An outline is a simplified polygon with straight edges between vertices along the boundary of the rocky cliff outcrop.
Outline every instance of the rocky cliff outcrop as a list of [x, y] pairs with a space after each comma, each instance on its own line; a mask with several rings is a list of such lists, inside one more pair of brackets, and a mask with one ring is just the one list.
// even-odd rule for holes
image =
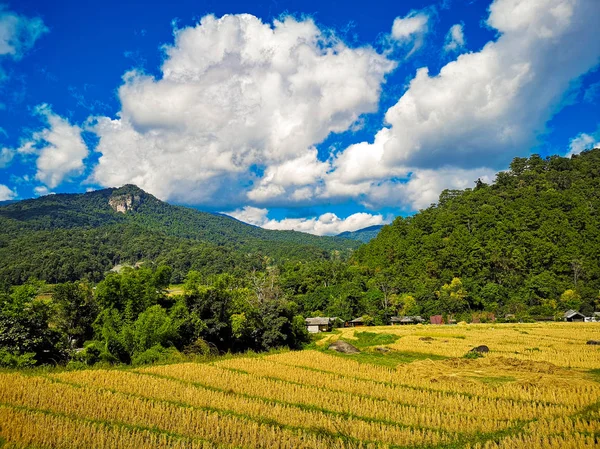
[[129, 211], [135, 210], [141, 202], [141, 196], [132, 194], [121, 194], [119, 195], [114, 195], [109, 198], [109, 204], [111, 208], [117, 212], [122, 213], [126, 213]]

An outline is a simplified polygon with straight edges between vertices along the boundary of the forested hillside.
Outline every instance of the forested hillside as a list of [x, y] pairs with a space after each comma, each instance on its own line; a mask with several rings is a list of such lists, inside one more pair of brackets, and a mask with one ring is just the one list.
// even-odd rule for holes
[[18, 285], [32, 276], [53, 283], [85, 279], [97, 281], [116, 264], [146, 261], [169, 265], [174, 268], [173, 281], [178, 282], [192, 269], [207, 274], [224, 273], [244, 273], [254, 269], [263, 269], [265, 263], [283, 262], [289, 260], [311, 260], [326, 259], [335, 255], [346, 256], [361, 243], [350, 240], [317, 236], [291, 231], [272, 231], [245, 224], [227, 216], [207, 213], [185, 207], [168, 205], [134, 186], [129, 185], [118, 189], [108, 189], [82, 194], [63, 194], [22, 201], [0, 207], [0, 281]]
[[487, 185], [479, 181], [474, 188], [463, 191], [443, 191], [438, 204], [407, 218], [398, 217], [391, 226], [385, 226], [376, 238], [358, 250], [354, 258], [355, 264], [383, 271], [393, 291], [412, 295], [424, 313], [457, 313], [479, 309], [515, 313], [527, 311], [535, 315], [552, 315], [571, 307], [590, 313], [599, 297], [600, 285], [600, 148], [569, 158], [554, 156], [546, 159], [536, 156], [514, 159], [507, 172], [499, 172], [493, 185]]
[[354, 231], [348, 231], [338, 234], [338, 237], [356, 240], [366, 243], [370, 241], [377, 236], [383, 225], [376, 225]]
[[[0, 285], [0, 366], [17, 366], [73, 360], [88, 364], [99, 362], [145, 363], [189, 353], [260, 350], [284, 346], [295, 348], [307, 341], [304, 318], [310, 316], [337, 316], [346, 321], [361, 316], [365, 324], [387, 324], [391, 315], [452, 315], [456, 320], [486, 320], [493, 314], [500, 319], [529, 320], [539, 317], [561, 318], [566, 309], [577, 309], [587, 314], [600, 308], [600, 148], [570, 159], [560, 157], [515, 159], [507, 172], [499, 173], [493, 186], [479, 182], [472, 190], [443, 192], [437, 205], [383, 227], [375, 239], [356, 250], [349, 260], [331, 255], [340, 242], [356, 245], [352, 240], [319, 238], [299, 233], [272, 233], [226, 218], [166, 205], [132, 187], [89, 194], [48, 197], [1, 207], [0, 272], [6, 285]], [[106, 275], [105, 271], [115, 263], [145, 261], [141, 266]], [[52, 282], [82, 279], [50, 286], [32, 279], [19, 286], [6, 284], [25, 281], [31, 276]], [[175, 293], [169, 288], [174, 279], [186, 281]]]

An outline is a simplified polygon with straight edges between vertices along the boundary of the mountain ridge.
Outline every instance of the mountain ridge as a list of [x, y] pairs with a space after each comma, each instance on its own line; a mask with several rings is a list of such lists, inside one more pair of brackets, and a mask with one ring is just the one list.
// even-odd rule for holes
[[367, 243], [377, 236], [381, 230], [385, 225], [374, 225], [367, 227], [363, 228], [353, 231], [346, 231], [341, 233], [336, 236], [337, 237], [355, 240]]
[[[214, 214], [183, 206], [173, 205], [162, 201], [134, 185], [126, 185], [121, 187], [104, 189], [78, 194], [55, 194], [0, 206], [0, 257], [10, 262], [0, 268], [0, 280], [11, 283], [24, 282], [29, 275], [55, 282], [73, 280], [78, 276], [85, 276], [90, 257], [81, 258], [66, 236], [66, 231], [92, 255], [99, 251], [101, 260], [93, 263], [93, 280], [99, 279], [102, 271], [122, 261], [135, 262], [146, 259], [159, 263], [171, 263], [184, 275], [185, 270], [198, 265], [207, 272], [235, 271], [238, 265], [249, 269], [253, 266], [248, 259], [273, 261], [300, 260], [348, 256], [361, 243], [335, 237], [321, 237], [294, 231], [273, 231], [246, 224], [226, 215]], [[220, 253], [228, 261], [211, 271], [200, 259], [212, 260], [206, 253]], [[69, 265], [67, 254], [78, 260], [79, 267], [60, 274], [61, 264]], [[58, 268], [43, 270], [33, 267], [34, 259], [41, 267], [48, 264], [53, 259]], [[107, 244], [102, 250], [95, 250], [94, 239]], [[180, 258], [175, 255], [178, 247], [183, 253]], [[18, 256], [27, 253], [30, 261]], [[160, 249], [159, 242], [167, 249]]]

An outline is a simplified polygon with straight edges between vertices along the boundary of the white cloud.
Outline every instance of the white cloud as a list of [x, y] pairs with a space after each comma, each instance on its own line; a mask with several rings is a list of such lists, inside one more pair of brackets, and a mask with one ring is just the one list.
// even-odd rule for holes
[[0, 151], [0, 169], [3, 168], [7, 167], [11, 162], [14, 156], [14, 150], [9, 148], [3, 147]]
[[[206, 15], [197, 26], [175, 30], [175, 43], [167, 48], [161, 78], [157, 79], [135, 71], [126, 74], [118, 93], [123, 107], [117, 119], [99, 117], [94, 129], [101, 139], [96, 150], [102, 154], [91, 178], [94, 183], [111, 186], [132, 182], [162, 198], [197, 204], [237, 204], [248, 200], [246, 193], [257, 201], [289, 195], [291, 201], [315, 194], [308, 185], [323, 172], [324, 165], [317, 160], [314, 146], [333, 132], [343, 132], [357, 122], [361, 114], [376, 111], [385, 76], [396, 64], [368, 47], [351, 49], [330, 33], [324, 33], [310, 20], [298, 21], [290, 17], [269, 25], [250, 15], [229, 15], [221, 18]], [[293, 165], [306, 164], [296, 172]], [[253, 173], [265, 172], [261, 180]]]
[[296, 159], [289, 160], [280, 164], [269, 166], [265, 172], [258, 186], [248, 193], [248, 198], [257, 203], [268, 202], [272, 204], [276, 198], [291, 199], [296, 202], [301, 202], [306, 199], [311, 199], [316, 196], [320, 190], [319, 182], [325, 175], [329, 168], [329, 164], [318, 160], [317, 150], [313, 148]]
[[409, 174], [406, 181], [400, 183], [389, 180], [371, 185], [364, 201], [372, 207], [388, 206], [392, 204], [411, 210], [423, 209], [438, 201], [440, 193], [446, 189], [457, 189], [461, 190], [474, 187], [474, 181], [479, 178], [486, 183], [491, 183], [494, 179], [495, 171], [487, 168], [469, 169], [463, 169], [456, 167], [443, 167], [438, 169], [417, 169]]
[[488, 23], [502, 33], [497, 41], [488, 43], [480, 52], [465, 54], [443, 67], [438, 76], [430, 76], [426, 68], [420, 69], [400, 101], [386, 112], [386, 120], [392, 127], [392, 136], [385, 146], [384, 160], [390, 163], [417, 164], [423, 166], [454, 164], [461, 166], [479, 166], [483, 162], [496, 166], [506, 164], [514, 155], [528, 151], [537, 142], [537, 136], [545, 130], [545, 124], [557, 109], [573, 81], [596, 65], [600, 56], [600, 32], [593, 24], [600, 11], [600, 3], [594, 0], [537, 0], [533, 1], [497, 0], [491, 5]]
[[584, 133], [580, 133], [575, 137], [570, 140], [569, 151], [565, 157], [570, 157], [578, 154], [583, 151], [592, 149], [600, 147], [600, 138], [596, 135], [592, 135]]
[[24, 54], [32, 48], [36, 40], [48, 31], [48, 29], [39, 17], [31, 18], [26, 17], [7, 10], [5, 5], [0, 5], [0, 56], [9, 56], [17, 60], [23, 57]]
[[46, 186], [36, 186], [34, 189], [34, 193], [39, 196], [43, 196], [53, 194]]
[[464, 30], [462, 24], [454, 24], [450, 29], [446, 37], [444, 49], [447, 52], [454, 52], [462, 50], [465, 46], [466, 41], [464, 35]]
[[[14, 60], [20, 60], [33, 46], [38, 39], [49, 30], [39, 17], [29, 18], [7, 10], [5, 5], [0, 4], [0, 58], [11, 58]], [[0, 81], [7, 77], [0, 66]]]
[[491, 6], [487, 24], [500, 32], [498, 39], [485, 45], [481, 51], [462, 55], [442, 68], [438, 75], [431, 76], [426, 68], [419, 69], [404, 95], [384, 115], [388, 126], [377, 133], [373, 143], [364, 142], [351, 146], [336, 157], [325, 181], [325, 195], [359, 198], [366, 204], [394, 205], [407, 204], [417, 207], [427, 205], [445, 187], [460, 187], [462, 177], [466, 186], [483, 174], [489, 176], [498, 169], [506, 167], [513, 157], [527, 154], [545, 131], [545, 124], [561, 107], [564, 97], [580, 76], [596, 66], [600, 59], [600, 32], [594, 22], [600, 13], [600, 2], [593, 0], [495, 0]]
[[48, 105], [41, 105], [35, 108], [35, 113], [41, 117], [46, 123], [47, 127], [34, 133], [31, 138], [22, 142], [18, 152], [23, 155], [37, 155], [36, 163], [37, 169], [36, 178], [50, 188], [55, 188], [66, 178], [82, 174], [85, 168], [84, 160], [88, 155], [88, 150], [81, 136], [82, 129], [75, 125], [72, 125], [65, 119], [54, 113]]
[[366, 213], [356, 213], [349, 216], [344, 219], [339, 217], [333, 213], [325, 213], [318, 217], [276, 220], [268, 218], [268, 209], [247, 206], [240, 209], [226, 213], [226, 214], [244, 222], [272, 230], [293, 230], [318, 235], [336, 235], [348, 231], [353, 231], [376, 225], [386, 224], [390, 221], [385, 219], [380, 214], [374, 215]]
[[429, 30], [430, 15], [427, 11], [423, 10], [421, 11], [411, 11], [406, 17], [397, 17], [394, 21], [392, 27], [391, 38], [403, 45], [412, 44], [412, 48], [407, 56], [411, 55], [416, 51], [423, 46], [425, 36]]
[[15, 191], [12, 190], [8, 187], [6, 185], [0, 184], [0, 201], [5, 201], [14, 199], [17, 195]]

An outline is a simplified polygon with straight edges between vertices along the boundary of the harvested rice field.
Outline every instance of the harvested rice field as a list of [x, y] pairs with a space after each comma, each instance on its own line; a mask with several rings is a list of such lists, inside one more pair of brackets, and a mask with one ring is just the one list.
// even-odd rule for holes
[[[56, 370], [0, 373], [0, 448], [410, 448], [478, 448], [482, 449], [519, 448], [596, 448], [600, 446], [600, 346], [585, 344], [590, 340], [600, 340], [600, 323], [552, 323], [544, 324], [518, 324], [347, 328], [325, 334], [309, 350], [223, 358], [204, 363], [190, 363], [121, 369]], [[334, 340], [343, 340], [359, 348], [360, 354], [340, 354], [327, 349]], [[490, 348], [482, 357], [464, 358], [471, 348], [482, 344]]]

